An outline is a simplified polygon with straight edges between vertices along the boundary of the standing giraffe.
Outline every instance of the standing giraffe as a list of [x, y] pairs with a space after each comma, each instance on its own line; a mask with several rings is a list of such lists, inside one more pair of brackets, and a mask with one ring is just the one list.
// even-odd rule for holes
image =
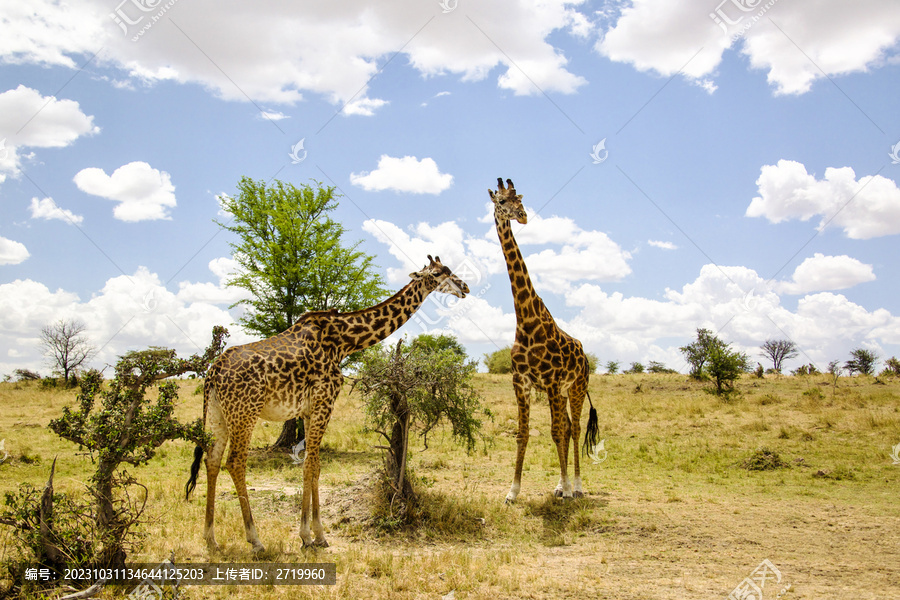
[[[554, 492], [557, 497], [583, 497], [578, 448], [580, 420], [584, 397], [588, 393], [589, 367], [581, 342], [562, 331], [533, 287], [524, 261], [512, 231], [510, 219], [527, 224], [527, 214], [511, 180], [507, 178], [507, 188], [498, 177], [498, 191], [488, 190], [494, 205], [494, 218], [510, 278], [517, 322], [515, 341], [511, 350], [514, 389], [518, 407], [517, 451], [513, 483], [506, 497], [506, 503], [514, 502], [520, 490], [522, 468], [529, 436], [529, 420], [531, 396], [534, 390], [546, 391], [551, 415], [551, 435], [557, 449], [561, 475]], [[591, 404], [584, 442], [585, 450], [595, 445], [598, 434], [597, 412]], [[567, 474], [569, 439], [573, 439], [574, 471], [574, 491]]]
[[[341, 361], [353, 352], [367, 348], [384, 339], [407, 321], [433, 290], [465, 298], [469, 287], [436, 259], [429, 258], [430, 264], [420, 271], [409, 275], [413, 280], [390, 298], [370, 308], [341, 314], [335, 310], [305, 313], [286, 331], [264, 340], [229, 348], [211, 365], [204, 384], [204, 425], [209, 424], [214, 441], [207, 458], [207, 491], [204, 536], [211, 551], [218, 549], [214, 533], [214, 515], [216, 480], [226, 445], [230, 440], [231, 446], [226, 466], [232, 478], [240, 504], [247, 540], [256, 552], [264, 551], [252, 518], [245, 482], [246, 461], [252, 431], [258, 419], [281, 422], [299, 416], [304, 420], [306, 441], [300, 535], [305, 546], [327, 546], [319, 514], [318, 482], [320, 470], [319, 450], [334, 404], [342, 385]], [[195, 485], [204, 448], [197, 446], [185, 494], [188, 498]], [[312, 523], [313, 540], [310, 531], [310, 512]]]

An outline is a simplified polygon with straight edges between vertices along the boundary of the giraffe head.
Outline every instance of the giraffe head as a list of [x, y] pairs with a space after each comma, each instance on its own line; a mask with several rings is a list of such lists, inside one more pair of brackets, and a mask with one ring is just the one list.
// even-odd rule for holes
[[452, 273], [450, 269], [442, 264], [439, 257], [432, 258], [432, 256], [428, 255], [429, 263], [422, 270], [409, 274], [413, 281], [430, 277], [435, 279], [438, 283], [435, 291], [451, 294], [459, 298], [464, 298], [469, 291], [467, 284]]
[[514, 219], [522, 224], [527, 224], [527, 215], [521, 200], [523, 195], [517, 195], [514, 185], [511, 179], [506, 179], [507, 187], [504, 187], [502, 178], [498, 178], [498, 191], [489, 190], [489, 194], [494, 204], [495, 209], [494, 211], [495, 217], [500, 223]]

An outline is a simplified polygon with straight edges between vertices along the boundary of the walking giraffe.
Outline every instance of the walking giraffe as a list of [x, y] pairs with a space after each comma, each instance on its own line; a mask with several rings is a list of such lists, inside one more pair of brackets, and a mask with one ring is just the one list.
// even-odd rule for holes
[[[516, 316], [516, 336], [511, 351], [514, 389], [518, 407], [517, 451], [513, 482], [505, 502], [514, 502], [520, 490], [522, 468], [529, 436], [530, 401], [533, 390], [546, 391], [551, 415], [551, 436], [556, 446], [560, 465], [560, 479], [554, 493], [558, 497], [583, 496], [578, 448], [580, 420], [584, 397], [588, 392], [589, 373], [588, 362], [581, 343], [560, 329], [540, 297], [536, 294], [510, 224], [512, 218], [523, 224], [527, 223], [527, 214], [511, 180], [507, 179], [507, 188], [498, 177], [498, 191], [488, 190], [494, 205], [494, 217], [511, 284]], [[592, 402], [583, 446], [586, 450], [596, 445], [598, 434], [598, 418]], [[570, 483], [567, 472], [569, 439], [573, 440], [574, 468], [574, 481]]]
[[[226, 444], [230, 441], [231, 447], [226, 465], [234, 483], [241, 509], [247, 540], [256, 552], [264, 551], [252, 518], [245, 481], [246, 462], [251, 435], [257, 420], [283, 421], [300, 416], [304, 422], [306, 441], [300, 533], [304, 546], [327, 546], [319, 512], [320, 445], [343, 381], [339, 363], [351, 353], [367, 348], [384, 339], [405, 323], [433, 291], [448, 293], [464, 299], [469, 287], [437, 259], [429, 258], [429, 266], [409, 275], [413, 280], [391, 297], [372, 307], [342, 314], [335, 310], [305, 313], [292, 327], [274, 337], [227, 349], [211, 366], [204, 383], [204, 425], [208, 424], [214, 439], [206, 460], [207, 490], [204, 536], [211, 551], [217, 549], [214, 532], [214, 517], [216, 481]], [[197, 446], [185, 494], [188, 498], [195, 485], [204, 448]]]

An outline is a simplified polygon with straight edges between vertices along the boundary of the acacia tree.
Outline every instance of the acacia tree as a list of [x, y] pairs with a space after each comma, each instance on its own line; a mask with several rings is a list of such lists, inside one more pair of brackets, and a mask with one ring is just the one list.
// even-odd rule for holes
[[783, 361], [797, 357], [799, 353], [795, 343], [789, 340], [766, 340], [761, 347], [762, 351], [761, 355], [770, 359], [773, 363], [773, 370], [778, 373], [781, 373]]
[[685, 357], [685, 359], [691, 366], [690, 375], [696, 379], [703, 379], [703, 369], [711, 354], [714, 350], [719, 349], [725, 345], [711, 330], [703, 328], [697, 328], [697, 339], [693, 342], [679, 349]]
[[[174, 350], [159, 348], [131, 352], [120, 358], [115, 368], [115, 376], [106, 390], [102, 389], [103, 379], [97, 370], [87, 371], [80, 381], [77, 409], [63, 408], [63, 416], [50, 422], [49, 428], [62, 437], [87, 449], [96, 461], [97, 469], [91, 478], [89, 488], [96, 502], [94, 516], [102, 536], [95, 566], [119, 568], [124, 566], [125, 553], [122, 544], [128, 529], [138, 518], [127, 500], [127, 487], [137, 481], [118, 470], [122, 463], [136, 466], [147, 463], [154, 455], [158, 447], [168, 440], [181, 439], [205, 446], [208, 441], [201, 418], [190, 424], [181, 424], [173, 415], [178, 388], [173, 380], [165, 381], [159, 385], [155, 404], [143, 396], [152, 383], [190, 372], [203, 376], [211, 363], [223, 350], [228, 331], [221, 327], [214, 327], [210, 346], [202, 353], [185, 360], [176, 357]], [[126, 497], [124, 505], [121, 498], [123, 492]], [[98, 399], [100, 408], [94, 410]]]
[[874, 375], [876, 364], [878, 360], [877, 354], [873, 351], [862, 348], [851, 349], [851, 359], [845, 363], [845, 367], [852, 375], [855, 371], [865, 375]]
[[408, 475], [407, 460], [410, 431], [417, 430], [427, 447], [427, 435], [444, 420], [450, 424], [453, 437], [471, 452], [481, 436], [481, 422], [476, 414], [492, 415], [488, 408], [484, 407], [470, 381], [477, 365], [476, 361], [467, 361], [451, 348], [435, 350], [421, 344], [403, 350], [401, 339], [393, 350], [378, 345], [364, 353], [354, 386], [359, 388], [363, 396], [369, 430], [378, 432], [390, 445], [380, 447], [385, 449], [385, 473], [388, 486], [392, 493], [391, 504], [399, 500], [401, 516], [409, 516], [409, 509], [415, 505], [416, 497]]
[[730, 393], [734, 391], [734, 384], [741, 374], [747, 371], [750, 365], [749, 358], [746, 354], [731, 349], [730, 345], [721, 342], [711, 346], [707, 359], [707, 371], [715, 384], [714, 393], [727, 398]]
[[95, 348], [83, 334], [87, 325], [82, 321], [75, 319], [65, 320], [61, 319], [42, 328], [40, 336], [41, 345], [45, 356], [49, 359], [53, 367], [62, 373], [65, 385], [70, 383], [70, 374], [74, 385], [76, 371], [84, 365], [95, 353]]
[[[238, 321], [246, 330], [264, 337], [269, 337], [287, 330], [304, 312], [333, 309], [351, 311], [371, 306], [387, 296], [387, 290], [372, 257], [359, 250], [360, 241], [348, 245], [344, 239], [345, 227], [328, 215], [339, 206], [334, 187], [323, 187], [321, 183], [297, 186], [277, 180], [270, 185], [242, 176], [236, 197], [224, 196], [220, 202], [232, 219], [216, 223], [235, 236], [237, 241], [231, 243], [234, 258], [239, 266], [238, 272], [225, 283], [229, 286], [243, 288], [251, 297], [237, 301], [233, 306], [243, 305], [246, 312]], [[293, 419], [286, 422], [275, 447], [291, 448], [302, 435], [298, 430], [303, 422]]]

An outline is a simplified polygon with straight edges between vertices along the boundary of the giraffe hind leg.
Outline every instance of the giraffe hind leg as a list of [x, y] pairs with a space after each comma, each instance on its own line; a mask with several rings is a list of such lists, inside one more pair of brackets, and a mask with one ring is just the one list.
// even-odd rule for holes
[[211, 552], [218, 551], [219, 547], [215, 540], [214, 525], [216, 485], [223, 455], [229, 439], [229, 433], [213, 388], [210, 394], [207, 417], [207, 423], [213, 438], [213, 442], [206, 459], [207, 481], [207, 490], [204, 535], [208, 548]]

